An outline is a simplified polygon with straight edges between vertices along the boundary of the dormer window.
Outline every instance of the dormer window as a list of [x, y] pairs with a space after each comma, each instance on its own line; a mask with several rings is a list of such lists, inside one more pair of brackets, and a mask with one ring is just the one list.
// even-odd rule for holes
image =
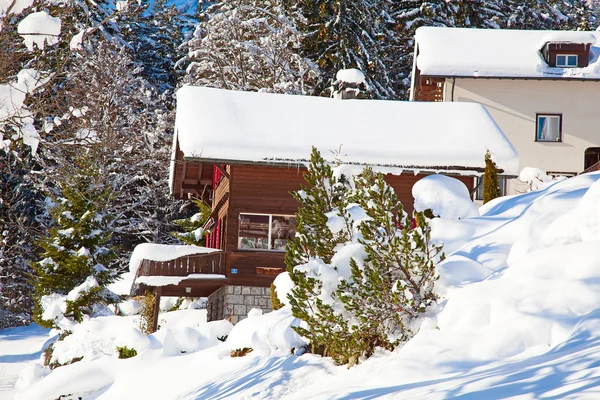
[[[546, 40], [544, 44], [540, 49], [541, 54], [549, 67], [564, 68], [583, 68], [587, 67], [589, 63], [591, 46], [595, 43], [595, 37], [587, 37], [591, 34], [583, 32], [561, 32], [560, 34], [550, 35]], [[566, 41], [570, 36], [572, 40]], [[579, 33], [582, 35], [573, 35]]]
[[556, 67], [569, 68], [574, 68], [578, 66], [578, 55], [568, 54], [557, 54], [556, 57]]

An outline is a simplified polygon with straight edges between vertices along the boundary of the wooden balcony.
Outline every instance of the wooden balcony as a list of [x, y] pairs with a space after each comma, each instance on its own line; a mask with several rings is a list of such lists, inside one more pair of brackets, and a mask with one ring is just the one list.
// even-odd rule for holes
[[197, 297], [206, 297], [226, 284], [227, 259], [229, 255], [225, 252], [215, 252], [216, 253], [190, 255], [163, 262], [147, 260], [143, 260], [138, 270], [136, 278], [137, 286], [132, 290], [133, 294], [142, 294], [149, 290], [154, 292], [156, 288], [160, 288], [161, 295], [166, 296]]
[[600, 171], [600, 161], [599, 161], [588, 168], [582, 172], [582, 174], [596, 171]]

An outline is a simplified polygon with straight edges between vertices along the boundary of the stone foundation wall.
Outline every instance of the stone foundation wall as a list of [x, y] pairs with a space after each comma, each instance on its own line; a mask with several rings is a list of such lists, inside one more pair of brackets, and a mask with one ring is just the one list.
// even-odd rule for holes
[[262, 309], [263, 313], [272, 311], [272, 306], [270, 298], [270, 289], [262, 287], [226, 285], [208, 297], [207, 316], [208, 321], [225, 319], [234, 324], [247, 317], [248, 312], [254, 308]]

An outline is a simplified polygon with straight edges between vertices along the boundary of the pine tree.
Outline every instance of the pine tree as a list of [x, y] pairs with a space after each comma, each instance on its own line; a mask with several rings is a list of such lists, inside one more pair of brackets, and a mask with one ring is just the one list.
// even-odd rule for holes
[[381, 174], [374, 174], [372, 170], [367, 168], [355, 181], [356, 190], [351, 201], [357, 202], [365, 211], [368, 217], [359, 224], [360, 235], [358, 242], [363, 244], [367, 257], [359, 266], [355, 259], [351, 259], [352, 275], [350, 280], [342, 281], [338, 289], [338, 295], [350, 315], [352, 339], [343, 349], [345, 362], [356, 363], [360, 357], [372, 355], [376, 347], [382, 347], [391, 350], [398, 344], [411, 338], [410, 322], [424, 312], [427, 306], [436, 300], [433, 287], [437, 277], [434, 265], [442, 258], [441, 247], [430, 244], [430, 229], [426, 219], [420, 214], [417, 219], [422, 223], [413, 230], [411, 220], [391, 187], [387, 185]]
[[[288, 298], [294, 315], [305, 322], [307, 326], [295, 327], [298, 333], [309, 340], [312, 351], [330, 357], [338, 364], [355, 364], [362, 357], [370, 357], [377, 346], [392, 349], [400, 342], [408, 340], [412, 335], [408, 324], [422, 313], [436, 298], [432, 288], [436, 280], [435, 263], [442, 258], [441, 247], [430, 244], [430, 229], [424, 216], [418, 215], [421, 224], [415, 229], [394, 192], [385, 182], [382, 175], [367, 169], [349, 185], [337, 180], [333, 171], [314, 148], [308, 172], [305, 176], [309, 186], [294, 194], [300, 205], [297, 216], [297, 233], [286, 254], [286, 266], [294, 285]], [[367, 255], [364, 260], [350, 259], [351, 275], [340, 271], [334, 254], [347, 246], [355, 250], [358, 243]], [[349, 209], [361, 208], [366, 216], [355, 222]], [[331, 225], [333, 217], [339, 218], [336, 223]]]
[[[33, 303], [31, 296], [32, 287], [30, 280], [31, 270], [29, 266], [29, 259], [35, 251], [35, 246], [31, 239], [31, 233], [37, 231], [37, 220], [43, 212], [37, 204], [43, 199], [27, 176], [36, 163], [29, 153], [23, 149], [24, 145], [15, 145], [12, 152], [0, 152], [0, 325], [0, 329], [30, 323], [30, 313]], [[17, 154], [24, 154], [22, 158]]]
[[498, 172], [497, 167], [495, 163], [492, 159], [491, 153], [488, 150], [485, 156], [485, 169], [483, 177], [483, 183], [484, 187], [483, 194], [483, 202], [484, 204], [496, 198], [501, 196], [501, 191], [499, 186], [498, 177]]
[[108, 228], [111, 216], [106, 214], [105, 210], [113, 191], [112, 187], [106, 186], [102, 172], [96, 169], [92, 160], [82, 156], [73, 160], [72, 176], [59, 183], [61, 187], [61, 197], [52, 199], [55, 206], [50, 210], [55, 224], [40, 241], [39, 245], [43, 250], [40, 261], [33, 265], [37, 275], [34, 279], [35, 301], [34, 319], [43, 326], [55, 326], [56, 322], [44, 319], [44, 301], [47, 296], [55, 294], [66, 295], [77, 287], [85, 283], [90, 284], [82, 292], [65, 301], [67, 305], [65, 316], [78, 322], [82, 321], [84, 315], [92, 315], [98, 306], [112, 302], [116, 299], [106, 290], [106, 286], [115, 280], [115, 275], [113, 270], [116, 254], [109, 244], [111, 232]]
[[[291, 193], [299, 203], [296, 219], [296, 236], [289, 246], [285, 258], [286, 266], [294, 285], [289, 298], [293, 314], [307, 323], [309, 328], [295, 327], [298, 333], [310, 340], [313, 352], [325, 355], [335, 355], [341, 352], [337, 349], [342, 346], [344, 341], [349, 340], [347, 323], [331, 306], [322, 300], [322, 283], [317, 278], [300, 271], [296, 267], [313, 261], [329, 263], [337, 245], [350, 239], [350, 221], [344, 212], [347, 199], [346, 194], [348, 187], [336, 179], [331, 168], [314, 147], [311, 154], [311, 161], [305, 176], [307, 186], [303, 186], [302, 191]], [[336, 210], [346, 222], [346, 228], [334, 234], [327, 225], [328, 219], [325, 214]]]
[[288, 16], [293, 14], [303, 35], [302, 42], [302, 54], [316, 62], [320, 68], [320, 81], [316, 91], [316, 95], [329, 95], [330, 87], [338, 70], [354, 68], [361, 70], [365, 74], [372, 98], [387, 99], [399, 99], [399, 84], [393, 61], [398, 55], [398, 46], [394, 20], [390, 17], [389, 2], [372, 0], [329, 1], [323, 0], [300, 0], [287, 5]]

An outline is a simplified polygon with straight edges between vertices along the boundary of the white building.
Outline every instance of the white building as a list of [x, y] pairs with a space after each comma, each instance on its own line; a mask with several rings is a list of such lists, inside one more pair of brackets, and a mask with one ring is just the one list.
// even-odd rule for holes
[[[576, 175], [600, 160], [600, 46], [596, 44], [600, 32], [491, 30], [429, 27], [417, 29], [411, 95], [411, 100], [458, 102], [475, 102], [484, 105], [519, 153], [521, 167], [537, 167], [553, 175]], [[507, 195], [525, 190], [515, 179], [508, 183]]]

